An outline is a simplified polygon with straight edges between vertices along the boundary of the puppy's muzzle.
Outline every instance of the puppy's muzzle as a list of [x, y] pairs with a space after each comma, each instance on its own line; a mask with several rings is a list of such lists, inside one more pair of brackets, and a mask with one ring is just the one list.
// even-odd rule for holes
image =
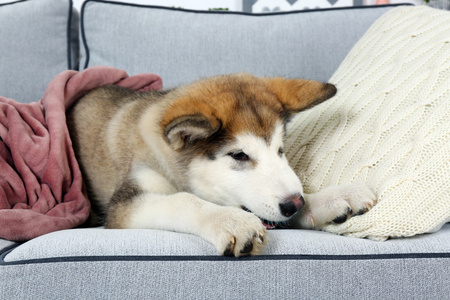
[[286, 217], [290, 217], [299, 211], [304, 205], [305, 204], [304, 199], [300, 194], [294, 194], [285, 198], [283, 202], [279, 204], [280, 210], [282, 215]]

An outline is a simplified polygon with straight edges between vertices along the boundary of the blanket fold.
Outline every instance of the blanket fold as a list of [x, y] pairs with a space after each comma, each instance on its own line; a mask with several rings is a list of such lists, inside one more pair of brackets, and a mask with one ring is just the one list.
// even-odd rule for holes
[[92, 89], [103, 85], [114, 84], [140, 91], [158, 90], [162, 88], [161, 78], [153, 74], [140, 74], [129, 77], [125, 71], [109, 67], [98, 66], [81, 71], [65, 71], [56, 76], [48, 85], [41, 101], [23, 104], [0, 96], [0, 238], [17, 241], [28, 240], [53, 231], [72, 228], [83, 224], [89, 215], [90, 207], [79, 167], [74, 154], [66, 123], [65, 112], [82, 96]]

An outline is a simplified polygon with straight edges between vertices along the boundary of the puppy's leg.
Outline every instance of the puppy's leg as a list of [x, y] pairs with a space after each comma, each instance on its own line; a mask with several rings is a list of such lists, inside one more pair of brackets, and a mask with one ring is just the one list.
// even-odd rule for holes
[[108, 209], [106, 228], [142, 228], [167, 230], [195, 234], [212, 243], [221, 254], [230, 256], [255, 255], [260, 254], [266, 241], [266, 230], [261, 221], [258, 217], [239, 208], [220, 206], [203, 200], [192, 194], [182, 192], [168, 195], [145, 192], [136, 183], [128, 182], [121, 187], [113, 196]]
[[327, 224], [334, 223], [343, 223], [350, 217], [356, 215], [360, 215], [371, 209], [376, 203], [377, 198], [371, 189], [364, 184], [360, 183], [352, 183], [352, 184], [340, 186], [330, 186], [314, 194], [305, 194], [305, 206], [293, 220], [293, 226], [297, 228], [309, 228], [320, 229]]

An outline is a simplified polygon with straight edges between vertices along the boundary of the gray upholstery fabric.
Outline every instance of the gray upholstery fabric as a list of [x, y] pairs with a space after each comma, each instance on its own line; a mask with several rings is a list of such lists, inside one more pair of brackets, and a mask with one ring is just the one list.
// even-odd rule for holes
[[72, 0], [29, 0], [0, 5], [0, 96], [11, 98], [20, 102], [38, 101], [43, 95], [48, 82], [57, 74], [67, 69], [78, 67], [78, 42], [76, 38], [78, 34], [78, 13], [72, 10]]
[[[450, 293], [450, 224], [446, 224], [438, 233], [411, 238], [377, 242], [338, 236], [323, 232], [304, 230], [276, 230], [270, 232], [271, 243], [264, 256], [237, 259], [218, 256], [213, 253], [213, 249], [194, 236], [162, 231], [89, 229], [63, 231], [28, 242], [14, 249], [0, 261], [0, 290], [5, 299], [215, 299], [264, 299], [268, 298], [293, 299], [443, 299]], [[27, 262], [20, 259], [32, 259]]]
[[[67, 257], [132, 256], [217, 256], [215, 248], [209, 243], [197, 236], [188, 234], [156, 230], [106, 230], [102, 228], [94, 228], [90, 229], [76, 229], [54, 232], [31, 240], [14, 249], [4, 257], [4, 262], [13, 263], [28, 260], [41, 260]], [[425, 252], [430, 253], [450, 253], [450, 224], [446, 224], [443, 229], [434, 234], [420, 236], [404, 239], [396, 239], [380, 242], [364, 239], [339, 236], [331, 233], [309, 230], [273, 230], [268, 232], [269, 242], [263, 253], [270, 256], [285, 255], [347, 256], [408, 254]], [[44, 245], [52, 245], [48, 247]]]
[[180, 261], [174, 260], [162, 261], [148, 260], [126, 261], [90, 261], [0, 266], [4, 271], [0, 286], [3, 299], [43, 299], [47, 300], [74, 299], [194, 299], [314, 299], [330, 300], [365, 299], [383, 300], [392, 299], [448, 299], [449, 290], [448, 269], [441, 266], [449, 263], [449, 258], [401, 258], [397, 259], [338, 260], [278, 260], [274, 261], [258, 260], [237, 261], [233, 260], [217, 261]]
[[14, 242], [2, 239], [0, 239], [0, 253], [5, 249], [6, 249], [16, 244]]
[[245, 71], [259, 76], [281, 76], [313, 79], [327, 81], [352, 47], [378, 17], [393, 7], [370, 8], [352, 8], [309, 12], [307, 11], [276, 14], [254, 15], [235, 13], [186, 11], [167, 8], [144, 7], [134, 5], [103, 2], [94, 0], [86, 2], [82, 12], [81, 28], [85, 44], [81, 49], [83, 55], [80, 66], [107, 65], [125, 69], [130, 75], [145, 72], [151, 72], [162, 76], [165, 88], [190, 82], [199, 78], [213, 75]]

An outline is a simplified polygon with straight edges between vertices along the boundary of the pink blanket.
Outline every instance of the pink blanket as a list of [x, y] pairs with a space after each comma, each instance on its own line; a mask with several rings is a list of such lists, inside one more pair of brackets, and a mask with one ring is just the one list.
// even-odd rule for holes
[[78, 164], [75, 158], [66, 124], [65, 112], [76, 100], [93, 88], [108, 84], [114, 84], [142, 91], [161, 89], [163, 81], [155, 74], [142, 74], [129, 77], [124, 70], [106, 67], [93, 67], [81, 72], [73, 71], [65, 71], [58, 75], [50, 82], [42, 99], [38, 102], [24, 104], [0, 96], [0, 238], [17, 241], [28, 240], [43, 234], [58, 230], [72, 228], [81, 224], [87, 219], [90, 209]]

